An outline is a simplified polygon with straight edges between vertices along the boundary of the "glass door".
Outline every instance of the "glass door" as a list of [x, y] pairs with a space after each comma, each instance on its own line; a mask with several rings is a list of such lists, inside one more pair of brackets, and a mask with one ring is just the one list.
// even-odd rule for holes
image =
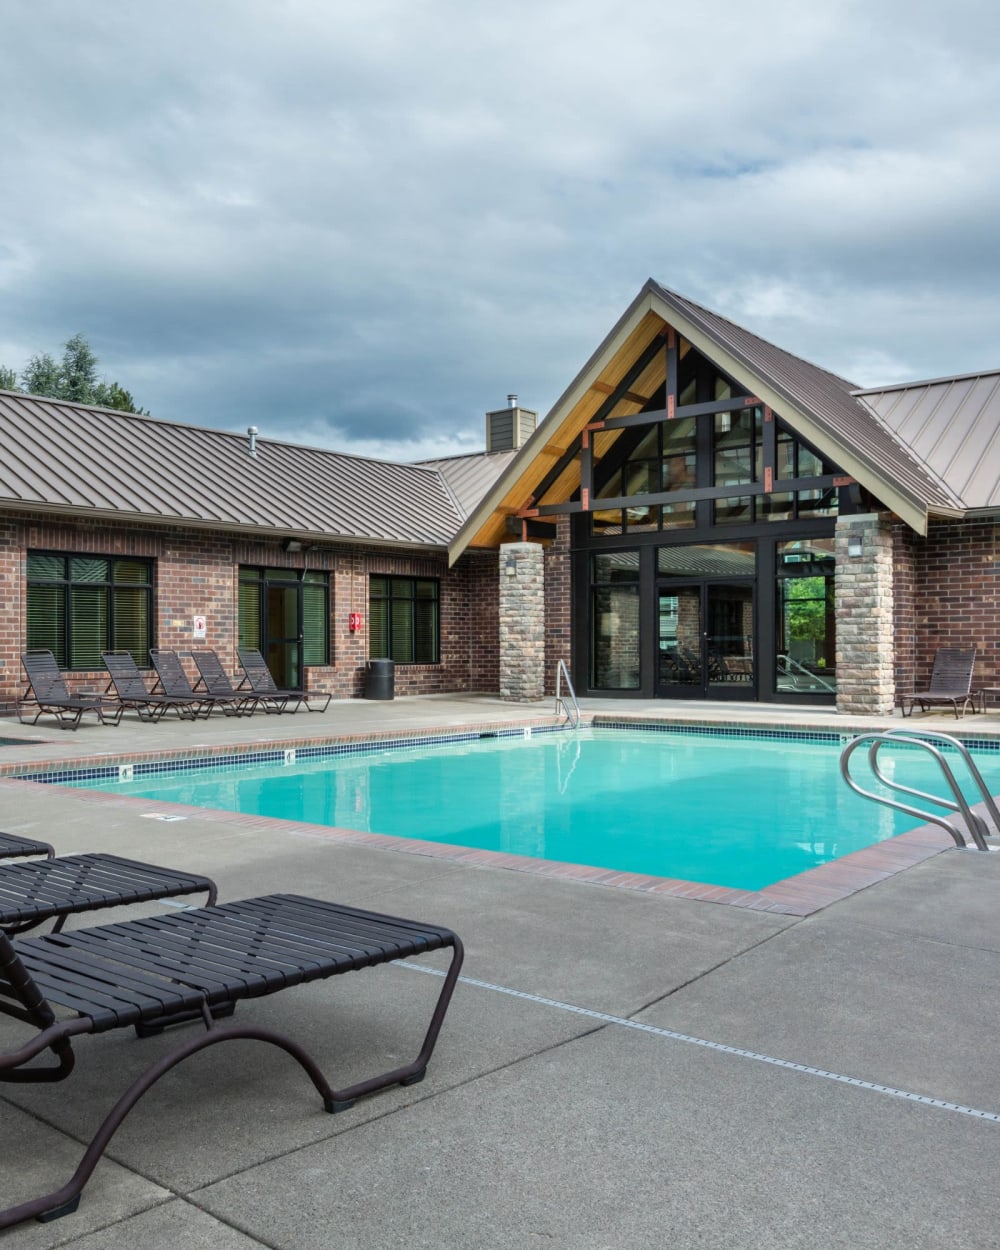
[[701, 585], [672, 585], [667, 589], [660, 589], [657, 598], [657, 694], [674, 694], [678, 697], [696, 697], [704, 693], [704, 634]]
[[656, 601], [657, 695], [667, 697], [730, 699], [753, 699], [756, 689], [753, 632], [754, 587], [752, 580], [726, 583], [717, 582], [675, 583], [659, 588]]
[[264, 637], [264, 656], [277, 686], [284, 689], [302, 689], [302, 637], [300, 591], [299, 583], [283, 584], [269, 580], [265, 585]]

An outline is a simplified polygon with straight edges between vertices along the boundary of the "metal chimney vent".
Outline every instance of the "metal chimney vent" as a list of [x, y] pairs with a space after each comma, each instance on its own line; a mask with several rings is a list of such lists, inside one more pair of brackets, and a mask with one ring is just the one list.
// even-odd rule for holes
[[256, 440], [259, 432], [257, 426], [251, 426], [247, 428], [247, 433], [249, 437], [249, 441], [248, 452], [251, 457], [257, 457], [257, 449]]

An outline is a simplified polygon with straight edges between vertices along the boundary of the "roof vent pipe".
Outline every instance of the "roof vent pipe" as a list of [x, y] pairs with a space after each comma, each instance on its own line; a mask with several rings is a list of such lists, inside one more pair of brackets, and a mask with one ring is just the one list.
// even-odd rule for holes
[[257, 426], [251, 426], [247, 428], [247, 433], [249, 437], [249, 445], [248, 449], [250, 457], [256, 457], [257, 451], [256, 439], [259, 432]]
[[508, 394], [507, 397], [508, 407], [515, 410], [518, 406], [518, 398], [517, 394]]

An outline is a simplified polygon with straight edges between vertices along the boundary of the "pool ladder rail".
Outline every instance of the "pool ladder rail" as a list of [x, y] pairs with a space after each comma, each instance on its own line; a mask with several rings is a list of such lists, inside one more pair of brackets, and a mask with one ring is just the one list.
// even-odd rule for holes
[[[561, 659], [557, 663], [555, 690], [555, 711], [557, 715], [561, 712], [565, 714], [570, 727], [577, 730], [580, 726], [581, 720], [580, 709], [565, 661]], [[563, 680], [568, 694], [563, 695], [562, 689]]]
[[[840, 772], [848, 786], [863, 797], [942, 827], [951, 835], [957, 847], [972, 850], [966, 839], [966, 832], [971, 838], [976, 850], [989, 852], [1000, 849], [987, 843], [986, 838], [1000, 837], [1000, 812], [965, 744], [953, 736], [939, 732], [896, 729], [883, 732], [869, 732], [858, 735], [840, 753]], [[879, 752], [886, 745], [905, 745], [923, 749], [937, 761], [951, 797], [930, 794], [904, 785], [887, 777], [879, 765]], [[951, 812], [960, 813], [965, 826], [964, 830], [956, 823], [937, 814], [864, 788], [851, 776], [850, 761], [855, 751], [867, 745], [868, 763], [874, 778], [892, 791], [930, 802]], [[978, 790], [993, 827], [978, 813], [973, 811], [963, 794], [955, 773], [942, 748], [955, 751]]]

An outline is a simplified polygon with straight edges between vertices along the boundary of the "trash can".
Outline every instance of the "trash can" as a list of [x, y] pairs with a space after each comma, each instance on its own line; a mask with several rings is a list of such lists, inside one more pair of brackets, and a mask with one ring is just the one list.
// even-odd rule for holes
[[394, 661], [390, 659], [373, 659], [368, 662], [364, 697], [368, 699], [383, 700], [392, 700], [394, 696]]

